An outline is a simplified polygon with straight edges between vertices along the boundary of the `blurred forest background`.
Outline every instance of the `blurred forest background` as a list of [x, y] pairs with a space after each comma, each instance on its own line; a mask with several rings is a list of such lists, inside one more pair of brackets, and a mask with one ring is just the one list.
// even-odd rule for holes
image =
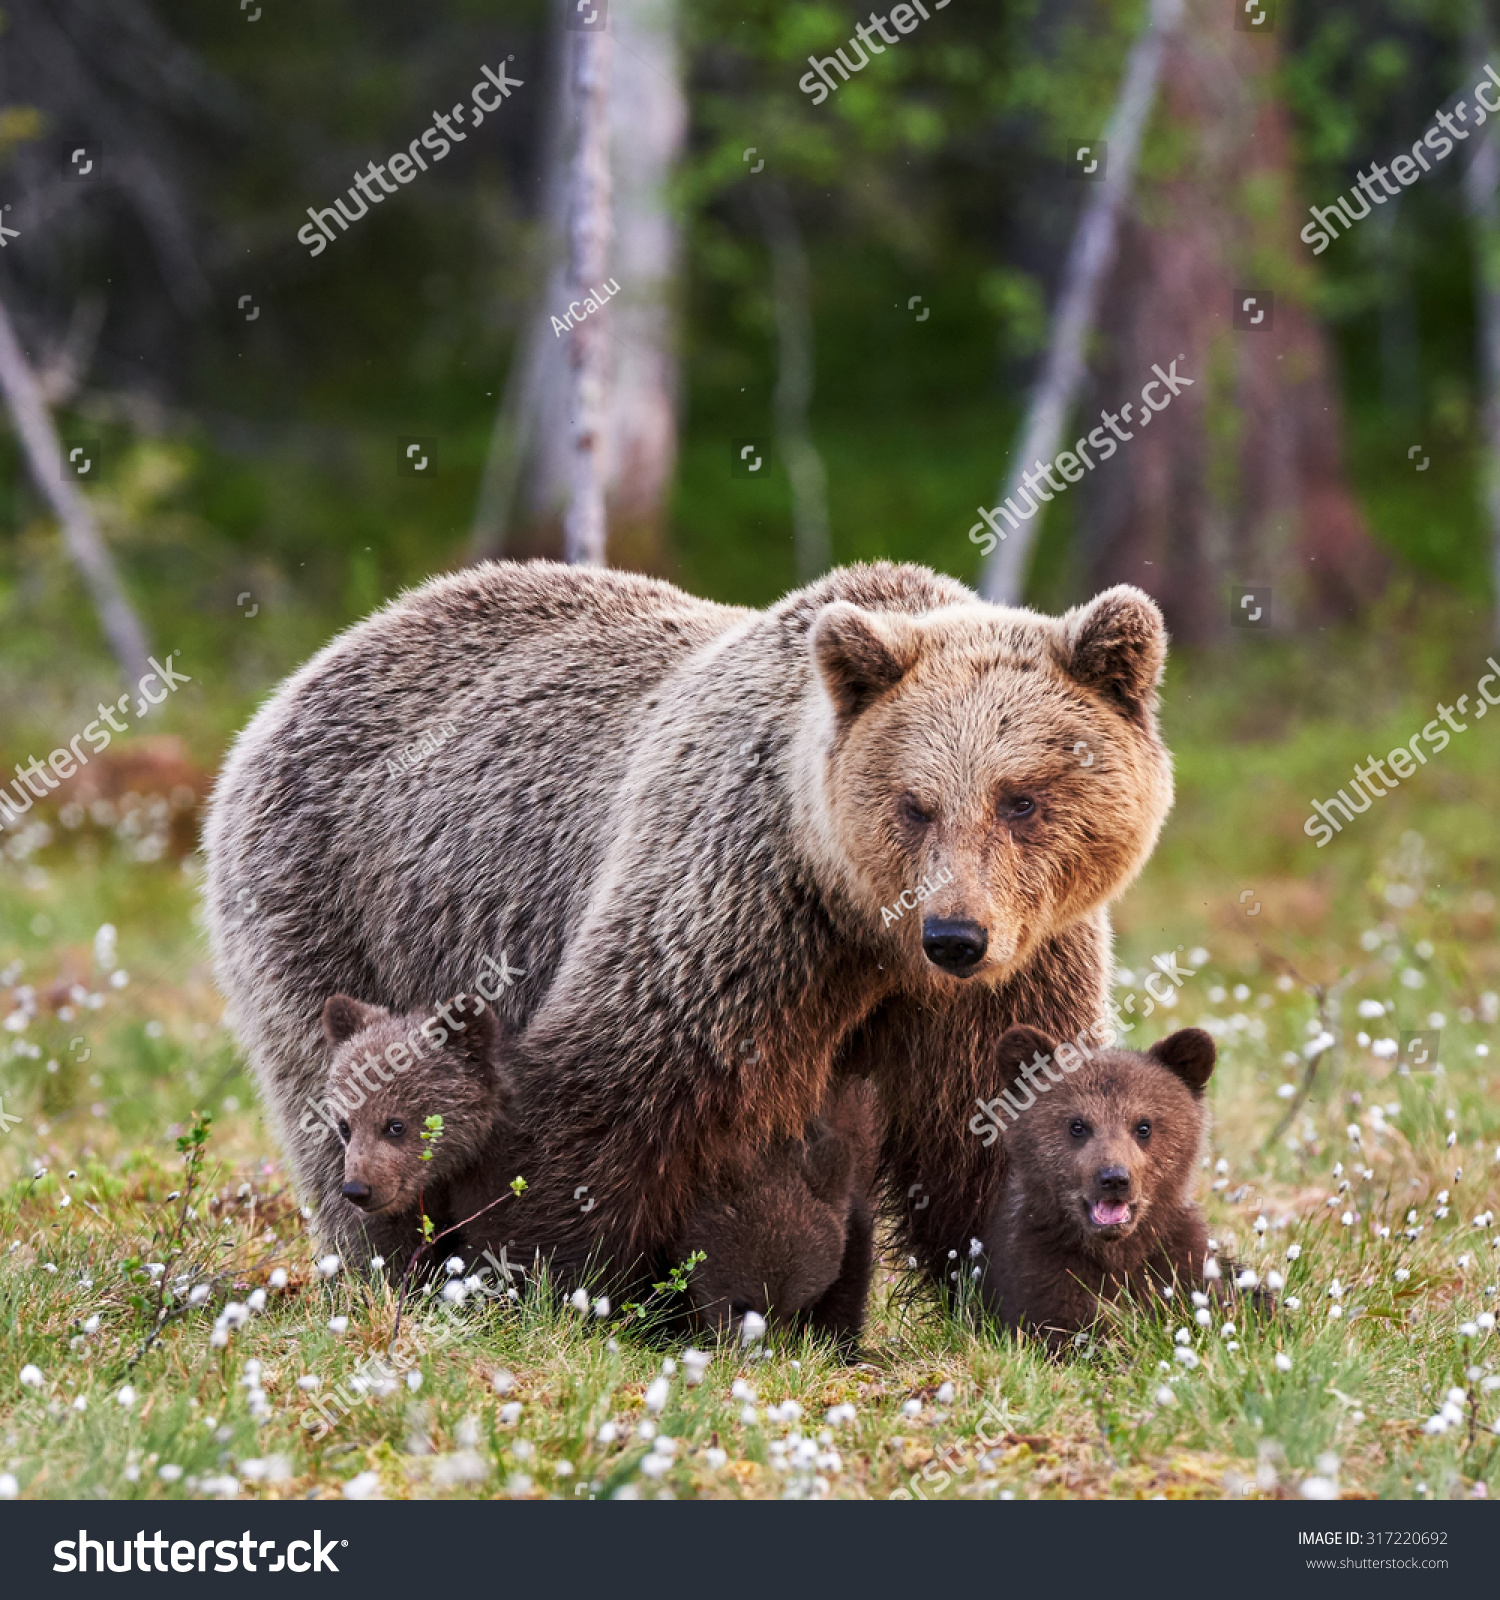
[[[369, 0], [293, 8], [278, 0], [5, 0], [0, 9], [0, 297], [61, 437], [100, 447], [85, 495], [149, 641], [196, 680], [161, 715], [208, 765], [265, 689], [341, 627], [409, 584], [487, 553], [560, 556], [569, 494], [563, 264], [567, 181], [579, 101], [567, 88], [567, 0]], [[1095, 186], [1074, 179], [1066, 153], [1103, 132], [1146, 10], [1135, 0], [952, 0], [817, 107], [797, 80], [854, 33], [853, 9], [773, 0], [613, 0], [611, 304], [606, 432], [610, 559], [724, 600], [765, 605], [820, 565], [879, 557], [917, 560], [976, 582], [981, 558], [967, 531], [995, 496], [1044, 353], [1071, 239]], [[1023, 585], [1030, 603], [1057, 609], [1124, 578], [1158, 595], [1195, 681], [1232, 687], [1233, 708], [1214, 736], [1264, 735], [1301, 707], [1354, 709], [1463, 647], [1465, 679], [1489, 639], [1494, 541], [1486, 508], [1492, 258], [1497, 250], [1494, 143], [1481, 136], [1315, 259], [1297, 233], [1371, 162], [1404, 150], [1475, 81], [1491, 32], [1478, 0], [1304, 0], [1259, 8], [1271, 26], [1249, 32], [1235, 0], [1189, 0], [1172, 37], [1074, 409], [1083, 430], [1178, 354], [1195, 384], [1159, 424], [1050, 509]], [[6, 749], [70, 733], [115, 677], [104, 635], [8, 417], [0, 439], [0, 689]], [[374, 160], [402, 149], [506, 58], [521, 86], [451, 154], [312, 256], [296, 233]], [[1271, 583], [1277, 594], [1272, 635], [1230, 630], [1230, 582]], [[1234, 291], [1250, 285], [1277, 296], [1270, 334], [1232, 328]], [[410, 439], [431, 456], [426, 477], [397, 470]], [[733, 470], [746, 439], [766, 456], [758, 476]], [[84, 146], [99, 159], [81, 180], [67, 157]]]

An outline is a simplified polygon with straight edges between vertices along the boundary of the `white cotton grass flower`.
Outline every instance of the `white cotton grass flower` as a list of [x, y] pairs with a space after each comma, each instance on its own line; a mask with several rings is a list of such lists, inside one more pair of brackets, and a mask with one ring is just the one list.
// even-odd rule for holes
[[725, 1467], [728, 1461], [728, 1453], [721, 1448], [711, 1447], [703, 1451], [702, 1459], [705, 1465], [711, 1470], [719, 1470]]
[[406, 1375], [405, 1380], [408, 1390], [414, 1393], [421, 1388], [423, 1381], [423, 1374], [418, 1370], [411, 1370]]
[[688, 1387], [695, 1387], [701, 1384], [706, 1371], [712, 1360], [712, 1354], [693, 1347], [689, 1347], [683, 1354], [683, 1363], [685, 1371], [685, 1381]]
[[259, 1313], [264, 1311], [267, 1303], [267, 1296], [265, 1288], [256, 1288], [248, 1295], [246, 1304], [250, 1313]]
[[1239, 1272], [1234, 1281], [1237, 1288], [1244, 1290], [1250, 1290], [1256, 1288], [1260, 1281], [1257, 1273], [1251, 1269], [1245, 1268]]
[[1176, 1330], [1174, 1337], [1174, 1342], [1178, 1345], [1187, 1345], [1191, 1343], [1192, 1335], [1191, 1330], [1185, 1327], [1181, 1327]]
[[19, 1375], [19, 1382], [25, 1387], [40, 1389], [44, 1387], [45, 1381], [43, 1374], [40, 1368], [34, 1364], [29, 1363], [21, 1368]]
[[116, 1398], [118, 1404], [127, 1409], [134, 1407], [137, 1396], [136, 1391], [133, 1386], [127, 1384], [117, 1391]]
[[1302, 1252], [1302, 1248], [1300, 1244], [1294, 1244], [1289, 1245], [1285, 1253], [1285, 1258], [1289, 1261], [1295, 1261], [1299, 1259]]
[[304, 1374], [297, 1379], [297, 1388], [301, 1391], [307, 1393], [316, 1392], [321, 1386], [321, 1380], [317, 1375], [309, 1374]]
[[1274, 1358], [1274, 1364], [1278, 1371], [1285, 1373], [1292, 1370], [1292, 1359], [1283, 1351], [1277, 1351]]
[[1388, 1059], [1393, 1058], [1397, 1055], [1399, 1048], [1397, 1040], [1388, 1036], [1374, 1040], [1370, 1047], [1371, 1053], [1379, 1059]]
[[608, 1318], [611, 1313], [611, 1302], [607, 1294], [596, 1298], [592, 1305], [593, 1312], [596, 1317], [602, 1319]]
[[647, 1387], [644, 1398], [645, 1408], [654, 1415], [658, 1415], [665, 1409], [670, 1393], [670, 1384], [665, 1376], [657, 1376]]
[[83, 1332], [87, 1335], [92, 1335], [98, 1332], [101, 1325], [101, 1316], [96, 1313], [89, 1316], [82, 1324]]
[[1374, 1020], [1385, 1016], [1385, 1007], [1383, 1002], [1373, 999], [1364, 999], [1359, 1001], [1356, 1010], [1359, 1017], [1366, 1020]]
[[88, 1403], [86, 1395], [80, 1394], [72, 1401], [72, 1410], [79, 1412], [83, 1412], [87, 1410]]
[[598, 1428], [595, 1437], [597, 1442], [602, 1445], [608, 1445], [614, 1443], [618, 1436], [618, 1425], [612, 1421], [607, 1421]]
[[1175, 1359], [1190, 1370], [1195, 1368], [1201, 1363], [1198, 1356], [1192, 1349], [1180, 1345], [1174, 1352]]
[[951, 1405], [954, 1401], [956, 1392], [954, 1384], [950, 1381], [945, 1381], [936, 1391], [936, 1402], [941, 1405]]
[[469, 1291], [463, 1282], [456, 1278], [451, 1278], [443, 1285], [440, 1295], [441, 1300], [450, 1304], [461, 1304], [468, 1297]]
[[1267, 1272], [1265, 1282], [1267, 1288], [1274, 1293], [1282, 1290], [1285, 1286], [1285, 1279], [1280, 1272], [1273, 1270]]
[[1211, 1314], [1207, 1308], [1200, 1308], [1193, 1313], [1195, 1320], [1199, 1326], [1206, 1328], [1211, 1324]]
[[1330, 1478], [1321, 1476], [1309, 1476], [1303, 1480], [1299, 1487], [1301, 1497], [1308, 1500], [1325, 1501], [1337, 1500], [1339, 1496], [1336, 1483]]
[[581, 1288], [571, 1295], [568, 1302], [573, 1310], [586, 1315], [590, 1309], [590, 1301], [587, 1291]]
[[342, 1490], [343, 1499], [363, 1501], [381, 1498], [378, 1472], [371, 1470], [359, 1474], [344, 1483]]
[[20, 1490], [18, 1480], [12, 1473], [0, 1473], [0, 1500], [13, 1500], [18, 1498]]
[[1254, 1232], [1258, 1235], [1264, 1235], [1269, 1227], [1268, 1219], [1262, 1214], [1257, 1216], [1254, 1222], [1253, 1227]]
[[739, 1421], [746, 1426], [755, 1426], [760, 1422], [759, 1413], [754, 1405], [748, 1403], [743, 1405], [739, 1414]]
[[523, 1411], [523, 1404], [518, 1401], [510, 1401], [501, 1407], [498, 1414], [501, 1425], [512, 1427], [518, 1424]]
[[1192, 1304], [1200, 1309], [1205, 1308], [1210, 1304], [1210, 1298], [1205, 1292], [1198, 1290], [1194, 1290], [1191, 1294]]
[[831, 1425], [836, 1426], [846, 1423], [852, 1424], [857, 1418], [856, 1408], [852, 1404], [845, 1402], [830, 1407], [825, 1414], [825, 1421]]
[[490, 1380], [492, 1388], [497, 1395], [503, 1396], [509, 1393], [515, 1387], [516, 1381], [514, 1374], [507, 1369], [502, 1368], [493, 1372]]
[[901, 1414], [909, 1418], [915, 1418], [920, 1417], [923, 1408], [920, 1400], [911, 1398], [902, 1403]]
[[336, 1254], [330, 1253], [320, 1258], [317, 1263], [317, 1270], [320, 1276], [326, 1279], [330, 1279], [336, 1275], [342, 1266], [341, 1258]]
[[1155, 1403], [1159, 1406], [1168, 1407], [1176, 1404], [1176, 1394], [1168, 1384], [1160, 1384], [1155, 1391]]
[[196, 1307], [203, 1305], [210, 1298], [212, 1291], [211, 1286], [207, 1284], [198, 1284], [191, 1289], [187, 1297], [189, 1306]]
[[169, 1484], [179, 1481], [184, 1476], [184, 1470], [180, 1465], [173, 1463], [164, 1463], [158, 1469], [158, 1478], [162, 1481]]
[[741, 1325], [741, 1343], [747, 1345], [757, 1343], [764, 1338], [767, 1330], [766, 1318], [752, 1310], [744, 1313]]
[[339, 1335], [345, 1334], [349, 1326], [349, 1317], [345, 1315], [337, 1315], [330, 1318], [327, 1325], [328, 1329]]
[[465, 1264], [461, 1256], [453, 1255], [444, 1262], [444, 1269], [447, 1276], [452, 1277], [457, 1277], [463, 1274]]
[[736, 1378], [733, 1382], [731, 1389], [731, 1398], [743, 1402], [754, 1402], [757, 1397], [753, 1388], [744, 1378]]
[[276, 1267], [271, 1273], [268, 1281], [270, 1288], [277, 1290], [284, 1289], [288, 1283], [288, 1274], [286, 1269], [282, 1267]]

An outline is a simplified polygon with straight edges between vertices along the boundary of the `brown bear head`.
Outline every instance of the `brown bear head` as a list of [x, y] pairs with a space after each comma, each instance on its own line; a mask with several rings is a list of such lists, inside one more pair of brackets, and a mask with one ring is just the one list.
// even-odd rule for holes
[[907, 970], [945, 989], [974, 976], [996, 984], [1023, 967], [1045, 940], [1115, 896], [1146, 861], [1172, 800], [1171, 764], [1156, 729], [1156, 692], [1167, 642], [1161, 614], [1148, 595], [1121, 585], [1059, 619], [978, 602], [915, 616], [835, 602], [822, 609], [809, 634], [827, 706], [807, 780], [821, 855], [868, 918], [876, 919]]
[[1115, 1048], [1084, 1054], [1021, 1025], [1003, 1034], [996, 1052], [1002, 1081], [1020, 1083], [1020, 1068], [1030, 1067], [1025, 1080], [1036, 1087], [1034, 1099], [1004, 1131], [1005, 1156], [1024, 1193], [1027, 1224], [1091, 1255], [1175, 1215], [1188, 1203], [1205, 1124], [1204, 1090], [1217, 1058], [1212, 1036], [1197, 1028], [1179, 1030], [1142, 1053]]
[[[325, 1036], [332, 1048], [326, 1091], [339, 1115], [337, 1129], [345, 1147], [343, 1197], [365, 1214], [399, 1214], [415, 1207], [423, 1194], [473, 1163], [503, 1112], [505, 1087], [500, 1059], [501, 1034], [493, 1010], [476, 996], [459, 995], [434, 1011], [397, 1015], [338, 993], [325, 1002], [322, 1018]], [[442, 1117], [441, 1135], [423, 1140], [428, 1117]], [[454, 1019], [452, 1029], [442, 1026], [439, 1017]]]
[[737, 1332], [747, 1312], [785, 1322], [811, 1307], [837, 1279], [843, 1261], [857, 1156], [847, 1140], [824, 1122], [811, 1126], [807, 1138], [781, 1141], [769, 1152], [721, 1180], [702, 1197], [686, 1231], [684, 1250], [706, 1254], [688, 1279], [689, 1297], [699, 1324], [715, 1335]]

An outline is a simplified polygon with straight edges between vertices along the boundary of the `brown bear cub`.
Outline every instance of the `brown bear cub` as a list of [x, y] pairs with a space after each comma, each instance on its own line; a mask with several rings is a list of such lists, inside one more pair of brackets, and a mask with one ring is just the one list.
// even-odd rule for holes
[[[1039, 1333], [1056, 1349], [1100, 1318], [1102, 1306], [1127, 1294], [1139, 1302], [1174, 1288], [1181, 1295], [1203, 1282], [1208, 1251], [1206, 1225], [1191, 1195], [1205, 1125], [1204, 1090], [1216, 1062], [1216, 1048], [1209, 1033], [1191, 1028], [1175, 1032], [1144, 1053], [1115, 1048], [1085, 1054], [1027, 1026], [1016, 1026], [1003, 1034], [996, 1054], [1002, 1080], [1022, 1084], [1018, 1069], [1037, 1091], [1003, 1131], [1003, 1191], [982, 1238], [987, 1260], [982, 1292], [989, 1309], [1007, 1324]], [[1233, 1295], [1233, 1266], [1226, 1261], [1212, 1288]]]
[[853, 1349], [863, 1325], [874, 1255], [874, 1188], [881, 1139], [876, 1092], [866, 1080], [854, 1079], [833, 1090], [803, 1139], [787, 1139], [714, 1185], [695, 1208], [682, 1245], [685, 1256], [701, 1250], [707, 1258], [696, 1266], [687, 1284], [697, 1326], [715, 1334], [738, 1332], [748, 1314], [830, 1334], [846, 1351]]
[[[460, 995], [431, 1011], [400, 1015], [338, 993], [323, 1008], [323, 1032], [332, 1048], [324, 1109], [333, 1116], [344, 1147], [342, 1197], [374, 1252], [394, 1267], [404, 1266], [422, 1242], [422, 1215], [432, 1219], [435, 1235], [464, 1220], [481, 1200], [474, 1185], [489, 1183], [489, 1199], [504, 1193], [519, 1149], [510, 1114], [510, 1087], [502, 1059], [502, 1034], [494, 1010], [476, 996]], [[427, 1127], [431, 1117], [441, 1117], [441, 1131]]]

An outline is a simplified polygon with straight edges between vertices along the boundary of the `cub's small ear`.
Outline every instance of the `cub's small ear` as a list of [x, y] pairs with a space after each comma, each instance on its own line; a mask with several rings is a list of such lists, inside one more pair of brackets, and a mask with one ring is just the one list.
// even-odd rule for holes
[[817, 1122], [810, 1130], [804, 1147], [803, 1168], [808, 1186], [815, 1198], [835, 1206], [848, 1196], [852, 1183], [854, 1154], [850, 1144], [825, 1123]]
[[1119, 585], [1103, 592], [1087, 605], [1071, 611], [1062, 619], [1064, 628], [1065, 665], [1071, 676], [1083, 685], [1097, 689], [1116, 704], [1132, 721], [1145, 727], [1156, 706], [1156, 688], [1161, 678], [1166, 656], [1167, 637], [1162, 614], [1151, 597], [1131, 585]]
[[1051, 1059], [1058, 1047], [1056, 1041], [1042, 1031], [1028, 1025], [1016, 1025], [1007, 1030], [1000, 1038], [996, 1053], [997, 1064], [1004, 1073], [1033, 1063], [1038, 1055]]
[[462, 1031], [449, 1031], [448, 1048], [458, 1054], [471, 1067], [488, 1073], [498, 1073], [502, 1030], [493, 1007], [477, 996], [464, 992], [455, 996], [438, 1009], [447, 1011], [463, 1024]]
[[846, 602], [832, 602], [818, 615], [809, 635], [814, 661], [841, 720], [852, 720], [889, 689], [895, 686], [916, 662], [921, 648], [921, 630], [910, 618], [897, 614], [870, 612]]
[[339, 1044], [390, 1014], [381, 1007], [370, 1005], [341, 993], [332, 996], [327, 1000], [322, 1012], [322, 1026], [326, 1040], [333, 1045]]
[[1151, 1047], [1148, 1055], [1177, 1076], [1191, 1089], [1195, 1096], [1200, 1096], [1213, 1071], [1216, 1061], [1216, 1047], [1212, 1036], [1201, 1028], [1186, 1028], [1176, 1032]]

